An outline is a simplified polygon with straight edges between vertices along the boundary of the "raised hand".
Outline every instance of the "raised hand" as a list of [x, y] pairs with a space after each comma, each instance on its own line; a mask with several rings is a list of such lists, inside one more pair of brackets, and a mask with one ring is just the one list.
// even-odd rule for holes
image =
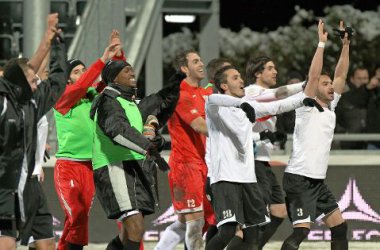
[[109, 45], [117, 43], [120, 43], [121, 44], [120, 34], [118, 30], [114, 29], [113, 29], [110, 35], [109, 40]]
[[116, 44], [112, 44], [107, 47], [106, 48], [103, 55], [100, 59], [104, 62], [105, 62], [111, 59], [120, 51], [121, 47], [119, 43], [114, 43]]
[[[340, 25], [339, 25], [340, 30], [345, 31], [344, 36], [343, 40], [342, 38], [341, 41], [342, 39], [342, 44], [345, 45], [349, 45], [350, 43], [350, 38], [352, 35], [352, 29], [349, 27], [344, 28], [344, 24], [343, 21], [340, 21]], [[350, 28], [351, 29], [351, 33], [349, 35], [347, 31], [348, 31], [347, 28]]]
[[[110, 35], [109, 40], [109, 45], [116, 44], [120, 44], [120, 45], [122, 44], [119, 31], [115, 29], [113, 29]], [[120, 56], [122, 52], [121, 49], [114, 55], [119, 56]]]
[[55, 36], [57, 34], [61, 32], [60, 28], [59, 30], [58, 27], [59, 20], [58, 17], [58, 13], [52, 13], [47, 16], [47, 28], [46, 33], [48, 40], [52, 40]]
[[324, 44], [327, 40], [328, 34], [324, 29], [324, 24], [322, 20], [323, 19], [320, 19], [318, 25], [318, 30], [319, 42], [324, 42]]

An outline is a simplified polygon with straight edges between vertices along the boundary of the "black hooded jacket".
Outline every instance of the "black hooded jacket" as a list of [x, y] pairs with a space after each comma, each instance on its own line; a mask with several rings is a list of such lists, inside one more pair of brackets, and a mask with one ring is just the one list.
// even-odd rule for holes
[[[116, 99], [119, 96], [127, 100], [132, 101], [132, 97], [135, 93], [134, 89], [130, 88], [126, 88], [117, 84], [110, 84], [95, 100], [92, 105], [90, 116], [93, 120], [96, 112], [98, 111], [98, 125], [108, 137], [112, 139], [119, 135], [131, 141], [140, 148], [140, 153], [145, 151], [149, 147], [150, 141], [134, 128], [130, 126], [130, 123], [123, 109], [120, 104]], [[163, 89], [157, 93], [148, 96], [142, 99], [138, 105], [143, 121], [145, 122], [149, 114], [157, 116], [161, 128], [165, 124], [175, 109], [179, 96], [179, 84], [173, 84]]]
[[[31, 100], [27, 101], [21, 101], [19, 85], [10, 82], [4, 78], [0, 78], [0, 188], [9, 189], [17, 189], [22, 169], [30, 176], [33, 172], [35, 164], [35, 156], [37, 141], [37, 124], [41, 117], [47, 113], [53, 106], [64, 91], [66, 84], [66, 52], [64, 44], [53, 41], [52, 43], [50, 61], [50, 70], [48, 79], [39, 85]], [[26, 156], [26, 160], [27, 166], [23, 163], [24, 156]]]

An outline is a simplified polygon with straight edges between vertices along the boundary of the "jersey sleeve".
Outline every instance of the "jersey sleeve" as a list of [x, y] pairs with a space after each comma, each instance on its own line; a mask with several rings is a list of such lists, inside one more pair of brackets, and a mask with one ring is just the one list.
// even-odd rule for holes
[[341, 94], [339, 94], [335, 92], [334, 93], [334, 99], [331, 103], [331, 111], [335, 111], [335, 109], [341, 97]]
[[67, 85], [66, 90], [55, 105], [55, 109], [62, 114], [66, 114], [79, 100], [85, 96], [88, 88], [91, 87], [99, 75], [105, 64], [99, 59], [95, 63], [90, 66], [86, 72], [82, 74], [80, 78], [73, 84]]
[[192, 121], [199, 117], [203, 117], [201, 115], [201, 111], [197, 109], [192, 97], [191, 97], [189, 93], [182, 91], [180, 93], [180, 97], [178, 101], [177, 106], [175, 111], [179, 116], [186, 124], [190, 125]]

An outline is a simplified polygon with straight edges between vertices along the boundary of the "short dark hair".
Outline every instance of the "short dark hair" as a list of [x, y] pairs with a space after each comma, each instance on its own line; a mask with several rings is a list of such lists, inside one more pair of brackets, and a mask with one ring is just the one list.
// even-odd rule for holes
[[34, 69], [28, 64], [29, 60], [30, 59], [24, 58], [12, 58], [4, 65], [4, 69], [3, 70], [5, 74], [8, 70], [16, 65], [18, 65], [23, 71], [26, 76], [28, 69]]
[[207, 73], [207, 77], [210, 82], [214, 82], [215, 72], [221, 68], [222, 68], [223, 64], [227, 63], [231, 65], [232, 65], [232, 63], [229, 59], [225, 58], [216, 58], [211, 60], [210, 60], [206, 67]]
[[174, 63], [174, 69], [175, 67], [176, 71], [181, 72], [181, 67], [184, 66], [188, 67], [188, 62], [187, 58], [188, 54], [193, 53], [198, 54], [198, 52], [193, 49], [190, 49], [182, 51], [176, 55]]
[[288, 72], [287, 77], [287, 84], [290, 80], [295, 79], [299, 79], [301, 82], [304, 78], [304, 76], [298, 71], [296, 70], [292, 70]]
[[224, 83], [226, 83], [227, 79], [227, 75], [224, 73], [228, 70], [232, 69], [236, 69], [236, 67], [232, 65], [227, 65], [216, 71], [214, 79], [214, 83], [216, 88], [220, 93], [224, 94], [224, 90], [221, 88], [221, 84]]
[[265, 64], [268, 62], [272, 61], [272, 59], [266, 56], [260, 56], [258, 57], [249, 59], [246, 66], [246, 82], [249, 84], [251, 84], [256, 82], [256, 73], [261, 73], [264, 69]]
[[361, 65], [359, 66], [357, 66], [352, 69], [352, 73], [351, 76], [353, 77], [355, 75], [356, 71], [361, 70], [367, 70], [368, 73], [368, 69], [365, 67]]
[[320, 75], [322, 76], [323, 75], [327, 76], [331, 78], [331, 72], [327, 70], [323, 69]]

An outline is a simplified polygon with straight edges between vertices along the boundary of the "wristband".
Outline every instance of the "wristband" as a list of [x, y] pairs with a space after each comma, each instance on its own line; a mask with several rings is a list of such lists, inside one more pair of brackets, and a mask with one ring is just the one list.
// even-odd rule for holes
[[323, 48], [325, 47], [325, 42], [319, 42], [318, 45], [318, 47]]

